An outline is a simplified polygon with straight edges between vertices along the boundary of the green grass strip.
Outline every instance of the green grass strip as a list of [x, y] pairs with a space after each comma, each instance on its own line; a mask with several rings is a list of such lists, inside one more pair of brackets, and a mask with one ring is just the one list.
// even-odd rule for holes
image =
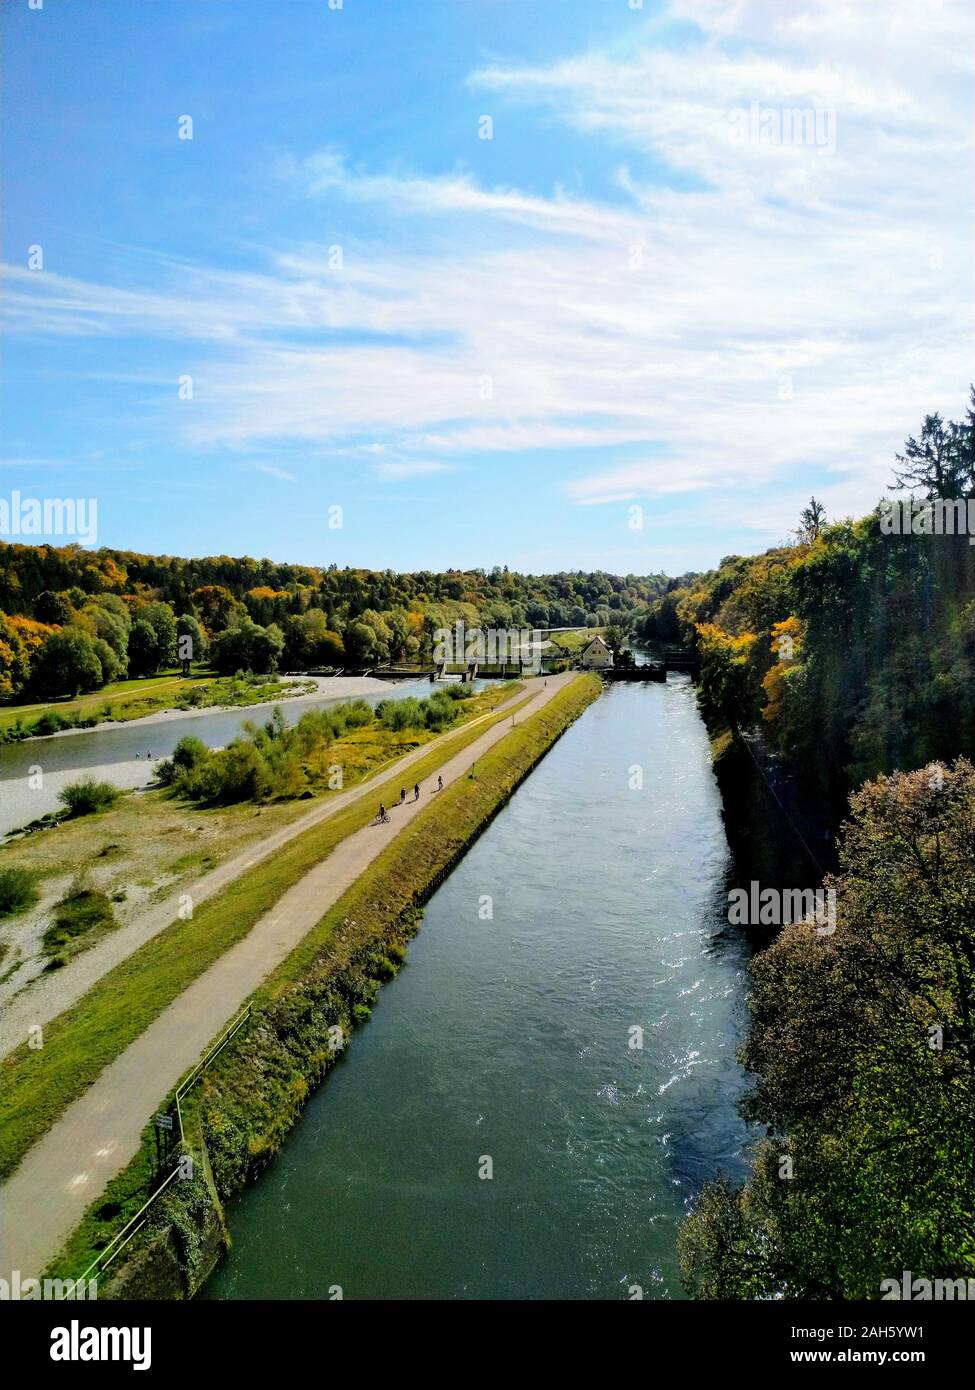
[[[402, 781], [402, 769], [385, 779], [374, 778], [373, 793], [298, 836], [275, 855], [242, 874], [214, 898], [201, 905], [191, 920], [175, 922], [110, 971], [75, 1004], [44, 1028], [43, 1048], [31, 1050], [26, 1041], [0, 1062], [0, 1177], [8, 1177], [31, 1146], [54, 1124], [64, 1111], [185, 988], [249, 931], [282, 895], [334, 849], [341, 840], [373, 821], [379, 799], [391, 804]], [[409, 776], [418, 782], [424, 779], [500, 720], [509, 719], [531, 696], [513, 706], [439, 738], [424, 758], [410, 767]]]

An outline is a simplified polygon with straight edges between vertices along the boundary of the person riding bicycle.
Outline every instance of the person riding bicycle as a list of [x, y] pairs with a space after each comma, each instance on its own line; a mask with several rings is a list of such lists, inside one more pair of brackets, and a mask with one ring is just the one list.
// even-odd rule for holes
[[387, 822], [389, 818], [384, 804], [380, 802], [379, 813], [379, 822]]

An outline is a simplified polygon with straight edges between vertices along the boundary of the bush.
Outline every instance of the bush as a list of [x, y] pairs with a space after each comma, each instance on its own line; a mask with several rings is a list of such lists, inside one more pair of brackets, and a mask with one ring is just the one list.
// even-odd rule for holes
[[[464, 691], [462, 687], [446, 687], [436, 691], [427, 699], [408, 698], [381, 701], [376, 707], [376, 716], [383, 728], [396, 732], [412, 729], [428, 729], [439, 732], [456, 722], [459, 715], [459, 703], [474, 692]], [[463, 693], [454, 693], [455, 689]]]
[[197, 737], [188, 735], [179, 740], [170, 759], [164, 760], [156, 770], [157, 779], [165, 785], [172, 785], [182, 773], [192, 773], [210, 758], [210, 749]]
[[80, 875], [74, 882], [65, 897], [56, 905], [54, 919], [43, 935], [42, 942], [45, 953], [54, 956], [68, 942], [99, 927], [107, 927], [116, 925], [113, 909], [107, 897], [102, 893], [90, 887]]
[[379, 703], [376, 709], [376, 715], [383, 728], [396, 732], [424, 727], [426, 702], [410, 697], [405, 699], [395, 700], [385, 700]]
[[39, 896], [34, 875], [26, 869], [15, 867], [0, 870], [0, 917], [6, 917], [21, 912], [34, 905]]
[[30, 731], [34, 735], [45, 736], [53, 734], [65, 727], [64, 722], [56, 712], [48, 711], [35, 721]]
[[248, 800], [257, 800], [266, 796], [270, 787], [270, 774], [266, 763], [259, 749], [251, 742], [236, 740], [225, 748], [213, 753], [193, 770], [182, 774], [179, 780], [180, 790], [194, 801], [213, 804], [228, 804]]
[[121, 794], [121, 790], [108, 782], [99, 782], [89, 776], [66, 786], [58, 793], [58, 800], [64, 805], [71, 816], [79, 816], [107, 810], [115, 805]]

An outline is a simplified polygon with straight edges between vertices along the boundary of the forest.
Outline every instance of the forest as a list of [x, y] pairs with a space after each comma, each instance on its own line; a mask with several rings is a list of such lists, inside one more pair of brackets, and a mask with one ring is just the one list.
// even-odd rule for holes
[[633, 626], [668, 586], [666, 575], [617, 576], [599, 572], [525, 576], [503, 569], [402, 574], [330, 567], [322, 570], [247, 558], [215, 557], [197, 560], [149, 556], [116, 550], [10, 544], [0, 546], [0, 698], [76, 695], [121, 678], [149, 676], [181, 659], [208, 664], [219, 673], [293, 671], [344, 666], [359, 668], [391, 661], [413, 663], [431, 656], [434, 631], [462, 620], [468, 628]]

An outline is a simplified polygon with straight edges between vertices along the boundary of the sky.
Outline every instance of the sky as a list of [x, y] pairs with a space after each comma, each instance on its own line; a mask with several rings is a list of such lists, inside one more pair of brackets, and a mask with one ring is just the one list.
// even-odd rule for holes
[[931, 410], [960, 419], [972, 377], [975, 5], [965, 0], [267, 0], [8, 0], [2, 5], [3, 353], [0, 369], [0, 497], [95, 499], [98, 545], [190, 556], [222, 554], [401, 570], [507, 566], [536, 573], [567, 569], [679, 574], [784, 541], [813, 492], [833, 519], [868, 512], [888, 485], [894, 453]]

